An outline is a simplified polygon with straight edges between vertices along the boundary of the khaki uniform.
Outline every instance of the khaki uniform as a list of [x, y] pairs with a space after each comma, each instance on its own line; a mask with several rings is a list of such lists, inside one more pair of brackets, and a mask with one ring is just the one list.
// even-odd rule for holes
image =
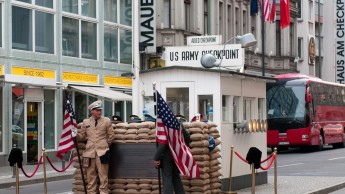
[[84, 120], [81, 129], [80, 133], [78, 133], [78, 140], [83, 141], [87, 140], [86, 148], [83, 154], [83, 158], [89, 158], [90, 162], [88, 167], [86, 169], [87, 175], [88, 187], [87, 185], [88, 194], [96, 194], [97, 176], [98, 174], [100, 181], [100, 186], [99, 188], [100, 194], [108, 194], [108, 164], [102, 164], [100, 160], [100, 156], [104, 155], [109, 148], [113, 140], [114, 136], [111, 123], [109, 118], [102, 117], [97, 120], [97, 126], [95, 119], [92, 117]]

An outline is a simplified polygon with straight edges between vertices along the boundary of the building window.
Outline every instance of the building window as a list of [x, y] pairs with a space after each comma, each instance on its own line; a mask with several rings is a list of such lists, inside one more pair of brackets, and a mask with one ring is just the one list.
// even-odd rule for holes
[[223, 22], [224, 13], [223, 2], [219, 2], [219, 34], [223, 36], [224, 38], [224, 20]]
[[277, 56], [281, 56], [281, 31], [280, 24], [280, 20], [276, 20], [276, 54]]
[[245, 10], [243, 10], [243, 23], [242, 21], [243, 25], [243, 33], [242, 34], [248, 33], [249, 32], [248, 27], [249, 22], [248, 21], [247, 11]]
[[295, 53], [296, 55], [295, 50], [295, 35], [294, 37], [295, 31], [295, 27], [294, 23], [290, 23], [290, 35], [289, 33], [290, 37], [290, 56], [296, 56]]
[[132, 26], [132, 0], [119, 0], [120, 2], [120, 23], [124, 25], [131, 26]]
[[223, 95], [222, 98], [222, 122], [226, 123], [229, 122], [229, 100], [230, 96]]
[[190, 24], [191, 16], [191, 1], [189, 0], [184, 0], [185, 12], [185, 29], [186, 31], [190, 31], [191, 30], [190, 26], [191, 28], [191, 22]]
[[113, 103], [112, 101], [104, 100], [104, 111], [103, 111], [104, 113], [104, 117], [108, 117], [108, 118], [112, 119], [113, 114], [113, 110], [112, 106], [113, 108]]
[[87, 95], [77, 92], [75, 92], [74, 95], [74, 100], [76, 119], [77, 123], [78, 123], [82, 122], [86, 117], [87, 119], [87, 105], [88, 107], [87, 100]]
[[62, 3], [62, 10], [66, 12], [77, 14], [78, 14], [78, 0], [63, 0]]
[[213, 121], [213, 96], [211, 95], [199, 95], [198, 98], [198, 113], [202, 114], [203, 115], [205, 120], [208, 120]]
[[233, 99], [233, 121], [234, 123], [238, 123], [240, 122], [239, 118], [240, 110], [240, 97], [236, 96], [234, 96]]
[[81, 22], [82, 42], [82, 57], [84, 58], [93, 59], [97, 59], [97, 39], [96, 41], [97, 35], [97, 27], [95, 23], [92, 23], [83, 21]]
[[62, 45], [63, 51], [62, 53], [64, 56], [79, 57], [79, 22], [78, 20], [64, 17], [62, 19]]
[[264, 110], [265, 104], [264, 106], [265, 100], [264, 98], [258, 98], [258, 119], [262, 120], [266, 117], [264, 117], [265, 113], [265, 108]]
[[104, 0], [104, 20], [107, 21], [115, 23], [119, 22], [117, 20], [117, 0]]
[[32, 10], [27, 9], [13, 6], [12, 9], [12, 48], [15, 49], [23, 50], [32, 51], [32, 13], [31, 15]]
[[120, 63], [131, 64], [132, 64], [132, 32], [127, 30], [120, 29]]
[[204, 34], [207, 35], [209, 34], [208, 29], [208, 24], [209, 26], [208, 21], [208, 0], [204, 0]]
[[297, 14], [298, 19], [302, 19], [302, 7], [303, 9], [302, 4], [302, 0], [298, 0], [298, 16]]
[[168, 105], [171, 109], [174, 114], [177, 115], [181, 115], [185, 117], [186, 118], [190, 118], [189, 115], [189, 88], [167, 88], [166, 91], [166, 97]]
[[88, 16], [86, 17], [96, 18], [96, 0], [83, 0], [81, 3], [82, 16]]
[[53, 0], [35, 0], [35, 4], [39, 6], [50, 8], [53, 8]]
[[313, 6], [313, 1], [311, 1], [309, 0], [308, 13], [309, 11], [308, 20], [311, 22], [313, 22], [314, 17], [312, 16], [314, 16], [313, 13], [313, 9], [314, 11]]
[[163, 28], [170, 28], [170, 6], [171, 0], [164, 0], [163, 5], [163, 11], [164, 9], [163, 14], [164, 14], [163, 17]]
[[240, 12], [238, 7], [236, 7], [235, 10], [235, 29], [236, 35], [242, 34], [240, 32], [240, 23], [241, 25], [240, 18], [241, 20]]
[[243, 120], [248, 120], [246, 121], [253, 119], [254, 117], [253, 112], [254, 114], [253, 108], [254, 108], [253, 104], [254, 106], [254, 100], [250, 98], [244, 98], [243, 103]]
[[231, 5], [227, 5], [227, 37], [224, 39], [230, 39], [232, 37], [233, 31], [233, 26], [232, 24], [233, 20], [232, 7]]
[[303, 38], [302, 37], [298, 37], [298, 58], [301, 59], [303, 58]]
[[55, 91], [53, 90], [44, 90], [44, 147], [47, 149], [55, 149], [55, 102]]
[[35, 24], [36, 22], [35, 29], [35, 39], [36, 49], [34, 49], [38, 52], [49, 53], [53, 54], [54, 52], [54, 18], [53, 14], [43, 13], [45, 12], [36, 11], [35, 14]]
[[104, 59], [105, 61], [118, 62], [118, 29], [116, 28], [108, 27], [104, 27]]

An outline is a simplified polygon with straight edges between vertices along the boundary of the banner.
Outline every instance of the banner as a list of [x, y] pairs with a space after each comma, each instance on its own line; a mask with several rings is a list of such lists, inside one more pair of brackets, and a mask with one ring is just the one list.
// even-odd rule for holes
[[345, 0], [337, 0], [335, 6], [335, 27], [335, 39], [336, 45], [335, 43], [336, 58], [335, 56], [336, 64], [336, 82], [341, 84], [345, 84], [344, 72], [345, 74], [345, 18], [344, 20], [345, 14]]
[[155, 37], [156, 39], [156, 30], [155, 11], [155, 7], [154, 0], [140, 0], [140, 43], [142, 44], [146, 44], [146, 52], [149, 53], [156, 53], [156, 42]]

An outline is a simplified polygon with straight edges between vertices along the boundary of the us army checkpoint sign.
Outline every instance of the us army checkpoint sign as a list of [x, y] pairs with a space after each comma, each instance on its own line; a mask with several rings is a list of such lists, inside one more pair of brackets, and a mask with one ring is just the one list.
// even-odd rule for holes
[[210, 53], [214, 55], [219, 62], [223, 57], [222, 66], [229, 66], [233, 67], [237, 69], [244, 67], [244, 53], [243, 49], [240, 44], [228, 44], [223, 51], [224, 45], [197, 46], [172, 47], [167, 47], [165, 51], [166, 61], [166, 66], [179, 66], [198, 67], [202, 67], [200, 62], [201, 58], [204, 54]]

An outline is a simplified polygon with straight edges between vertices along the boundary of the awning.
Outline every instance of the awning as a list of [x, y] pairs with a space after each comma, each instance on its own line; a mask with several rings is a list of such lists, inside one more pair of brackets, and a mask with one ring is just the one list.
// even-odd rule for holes
[[42, 78], [27, 76], [22, 76], [9, 74], [5, 74], [0, 76], [0, 82], [10, 83], [17, 84], [34, 86], [51, 87], [59, 87], [55, 79]]
[[70, 85], [71, 88], [79, 92], [88, 94], [113, 101], [132, 101], [132, 96], [116, 91], [111, 90], [103, 87], [96, 87], [80, 86]]

